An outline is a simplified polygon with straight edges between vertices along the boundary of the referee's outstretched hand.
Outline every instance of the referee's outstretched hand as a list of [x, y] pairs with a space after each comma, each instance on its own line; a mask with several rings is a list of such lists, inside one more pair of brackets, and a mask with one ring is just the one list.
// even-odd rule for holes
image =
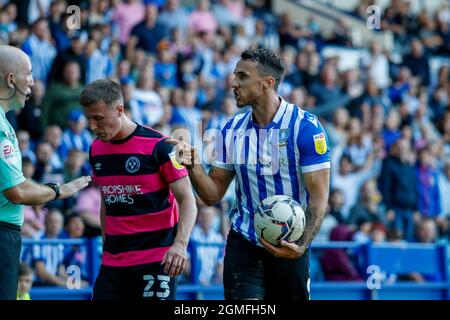
[[161, 263], [164, 267], [164, 272], [170, 275], [170, 277], [174, 277], [180, 275], [184, 270], [186, 265], [187, 255], [187, 251], [185, 246], [178, 242], [175, 242], [165, 254]]
[[262, 238], [260, 238], [260, 240], [265, 249], [278, 258], [292, 259], [296, 259], [300, 257], [305, 253], [306, 249], [306, 248], [300, 246], [294, 243], [290, 243], [283, 240], [280, 242], [279, 246], [275, 246], [269, 243]]
[[193, 167], [194, 164], [199, 163], [196, 148], [186, 142], [175, 139], [170, 138], [164, 141], [170, 144], [175, 145], [175, 154], [177, 162], [182, 165], [189, 169]]
[[88, 186], [92, 179], [91, 176], [83, 176], [81, 177], [76, 179], [70, 182], [60, 185], [60, 193], [61, 193], [58, 199], [62, 199], [69, 198], [82, 189], [83, 189]]

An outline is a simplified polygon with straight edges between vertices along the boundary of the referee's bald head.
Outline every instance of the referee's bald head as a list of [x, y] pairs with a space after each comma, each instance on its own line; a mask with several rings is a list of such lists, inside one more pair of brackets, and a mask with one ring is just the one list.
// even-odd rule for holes
[[31, 96], [31, 89], [34, 85], [34, 81], [32, 75], [32, 69], [31, 62], [27, 54], [20, 49], [12, 46], [2, 45], [0, 47], [0, 100], [2, 108], [6, 111], [23, 108], [26, 100]]
[[[4, 45], [0, 45], [0, 79], [4, 79], [7, 74], [12, 73], [17, 73], [20, 67], [26, 65], [29, 58], [21, 49], [12, 46]], [[3, 87], [7, 84], [3, 83], [0, 83], [0, 87]]]

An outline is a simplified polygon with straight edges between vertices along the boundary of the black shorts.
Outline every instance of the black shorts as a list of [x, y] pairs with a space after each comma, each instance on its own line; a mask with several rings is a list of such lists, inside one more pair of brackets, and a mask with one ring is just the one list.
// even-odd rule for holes
[[19, 272], [21, 245], [20, 227], [18, 226], [0, 221], [0, 300], [17, 300], [17, 293]]
[[165, 272], [159, 262], [146, 265], [127, 267], [112, 267], [102, 265], [96, 280], [93, 290], [93, 300], [171, 300], [175, 299], [176, 287], [176, 278], [170, 276]]
[[309, 300], [310, 296], [309, 291], [309, 264], [308, 251], [301, 257], [294, 260], [277, 258], [263, 248], [255, 245], [251, 243], [235, 231], [230, 230], [227, 241], [224, 265], [224, 292], [226, 300], [254, 299], [277, 300]]

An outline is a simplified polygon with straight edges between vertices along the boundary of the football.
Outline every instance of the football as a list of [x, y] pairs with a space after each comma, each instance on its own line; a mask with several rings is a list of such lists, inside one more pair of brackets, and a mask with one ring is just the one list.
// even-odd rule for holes
[[281, 195], [275, 195], [267, 198], [262, 201], [255, 210], [254, 221], [255, 230], [258, 236], [263, 238], [268, 242], [274, 245], [278, 245], [282, 239], [288, 242], [296, 242], [302, 235], [304, 231], [306, 221], [304, 211], [299, 203], [289, 196]]

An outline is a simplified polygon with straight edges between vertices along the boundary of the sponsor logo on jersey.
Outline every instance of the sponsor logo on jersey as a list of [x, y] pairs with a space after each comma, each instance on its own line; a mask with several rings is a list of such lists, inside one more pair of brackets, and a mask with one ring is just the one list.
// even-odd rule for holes
[[9, 140], [5, 140], [1, 145], [0, 143], [0, 152], [1, 158], [5, 160], [8, 164], [14, 165], [17, 164], [17, 156], [15, 152], [14, 147], [10, 141]]
[[318, 125], [317, 118], [312, 115], [313, 114], [306, 113], [305, 116], [308, 121], [310, 121], [317, 129]]
[[326, 153], [327, 149], [326, 138], [324, 133], [321, 133], [313, 136], [315, 148], [316, 153], [320, 154], [321, 155]]

